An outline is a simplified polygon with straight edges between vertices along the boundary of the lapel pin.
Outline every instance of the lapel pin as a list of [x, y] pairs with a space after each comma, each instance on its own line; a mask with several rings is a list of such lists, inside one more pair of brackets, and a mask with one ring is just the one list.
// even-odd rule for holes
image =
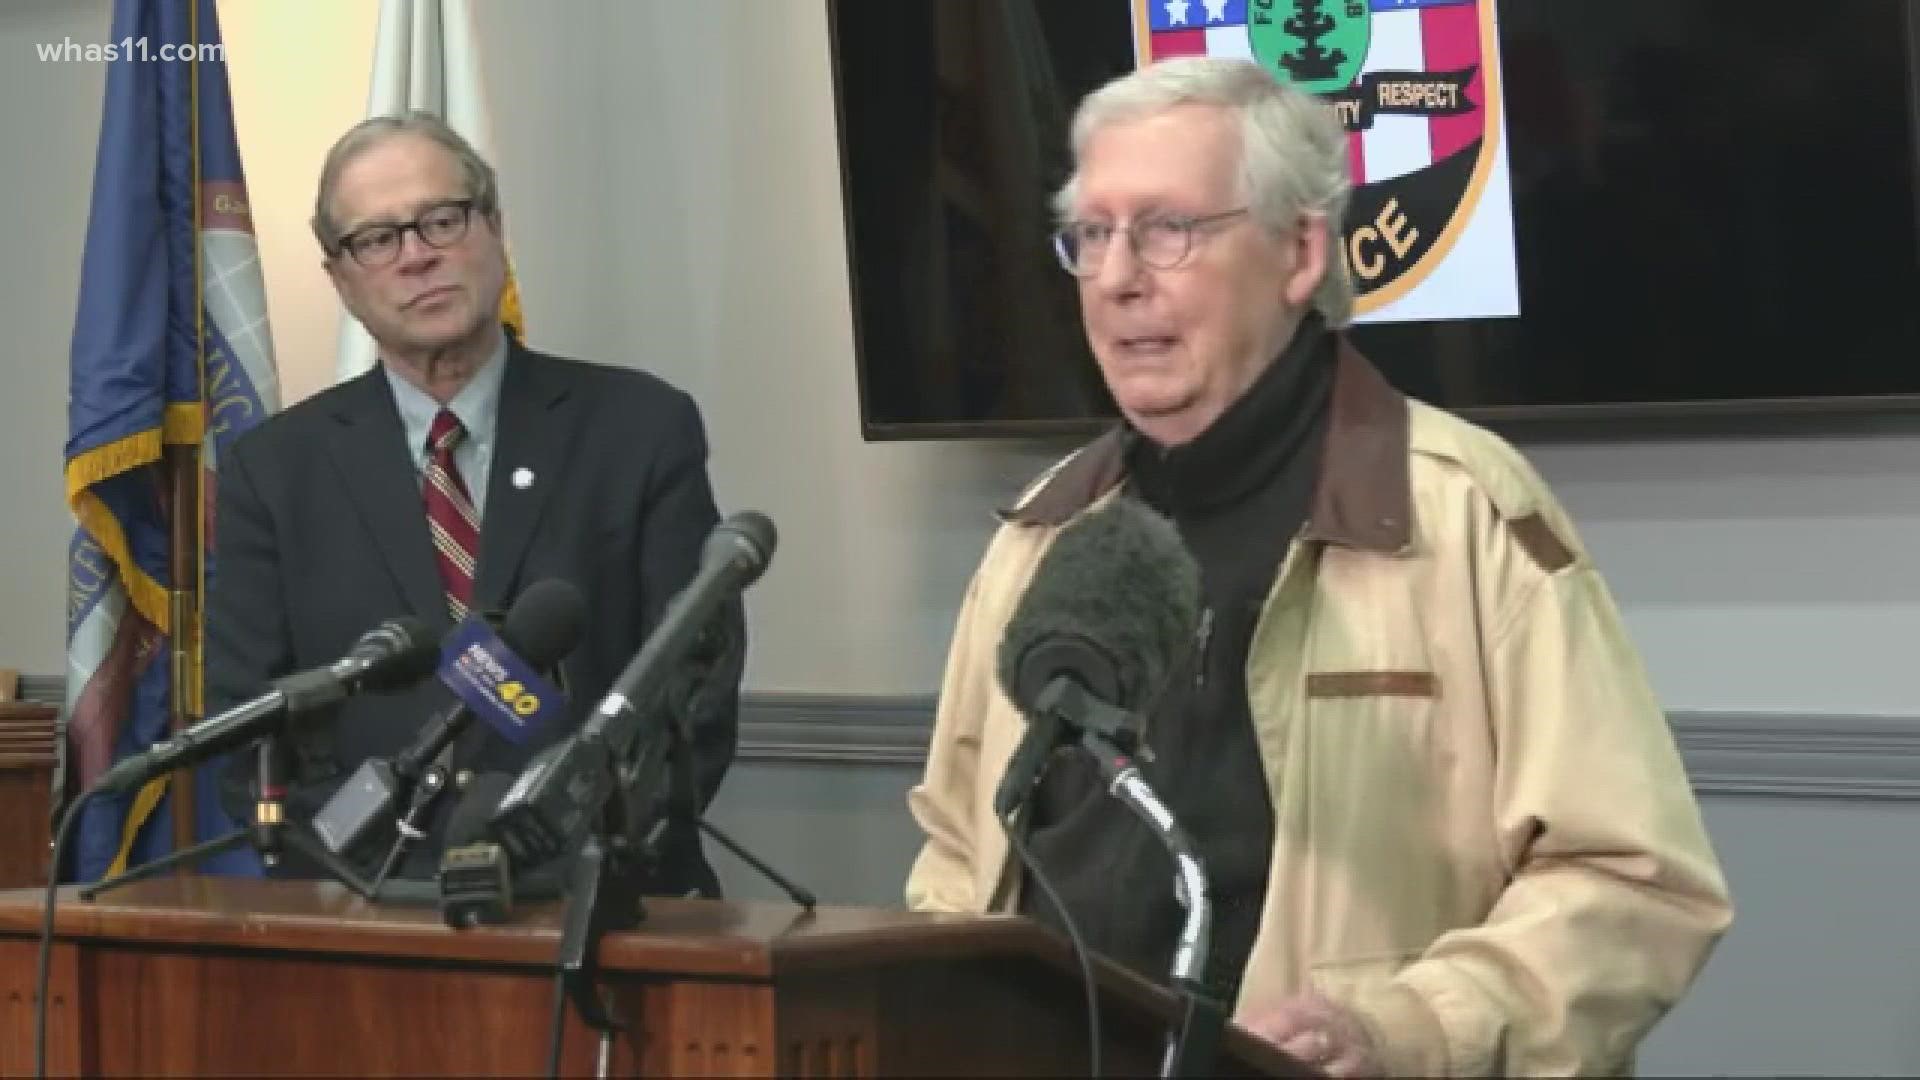
[[523, 467], [517, 469], [512, 473], [511, 482], [514, 488], [521, 490], [525, 490], [531, 487], [535, 479], [534, 474], [530, 469]]

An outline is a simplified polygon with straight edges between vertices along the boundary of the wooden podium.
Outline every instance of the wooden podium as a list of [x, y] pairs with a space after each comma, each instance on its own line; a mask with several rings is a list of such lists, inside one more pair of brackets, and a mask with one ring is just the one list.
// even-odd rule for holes
[[[523, 907], [507, 925], [453, 931], [436, 909], [370, 904], [331, 883], [188, 877], [136, 883], [83, 903], [65, 888], [58, 912], [50, 994], [49, 1075], [543, 1076], [547, 1071], [561, 906]], [[659, 899], [636, 931], [607, 936], [599, 953], [601, 986], [628, 1030], [613, 1043], [610, 1073], [619, 1076], [959, 1076], [1088, 1074], [1085, 996], [1078, 966], [1062, 940], [1017, 917], [943, 916], [884, 910]], [[33, 987], [43, 891], [0, 891], [0, 1073], [27, 1077], [33, 1066]], [[1145, 981], [1097, 959], [1105, 1074], [1155, 1076], [1175, 999]], [[1217, 1066], [1220, 1075], [1313, 1075], [1277, 1050], [1230, 1026]], [[600, 1042], [568, 1006], [561, 1072], [593, 1076]]]
[[50, 871], [50, 854], [54, 772], [59, 763], [55, 725], [57, 709], [49, 704], [0, 700], [0, 819], [8, 824], [0, 833], [0, 889], [44, 884]]

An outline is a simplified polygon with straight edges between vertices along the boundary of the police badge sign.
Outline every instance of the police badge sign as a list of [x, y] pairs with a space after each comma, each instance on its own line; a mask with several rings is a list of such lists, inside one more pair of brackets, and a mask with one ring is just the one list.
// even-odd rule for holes
[[1353, 192], [1341, 237], [1356, 289], [1355, 322], [1515, 317], [1518, 301], [1508, 174], [1503, 134], [1494, 0], [1132, 0], [1137, 60], [1142, 64], [1183, 54], [1253, 58], [1276, 76], [1328, 101], [1348, 133]]

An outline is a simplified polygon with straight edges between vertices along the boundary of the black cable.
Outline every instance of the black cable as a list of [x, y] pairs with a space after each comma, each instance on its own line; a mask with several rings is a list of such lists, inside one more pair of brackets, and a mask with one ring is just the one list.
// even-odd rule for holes
[[1058, 913], [1065, 928], [1081, 970], [1087, 1005], [1090, 1068], [1088, 1076], [1098, 1078], [1101, 1074], [1101, 1039], [1097, 987], [1093, 974], [1089, 954], [1076, 923], [1052, 884], [1041, 870], [1020, 837], [1020, 829], [1007, 822], [1006, 833], [1010, 844], [1031, 878], [1039, 884], [1043, 892]]
[[98, 791], [90, 788], [69, 805], [62, 818], [54, 840], [45, 898], [38, 958], [37, 985], [35, 1004], [35, 1077], [43, 1080], [46, 1076], [46, 1042], [51, 953], [62, 858], [71, 830], [79, 818], [79, 811]]
[[548, 1076], [557, 1080], [559, 1074], [563, 1043], [566, 995], [565, 972], [556, 972], [554, 996], [552, 1013], [548, 1070]]

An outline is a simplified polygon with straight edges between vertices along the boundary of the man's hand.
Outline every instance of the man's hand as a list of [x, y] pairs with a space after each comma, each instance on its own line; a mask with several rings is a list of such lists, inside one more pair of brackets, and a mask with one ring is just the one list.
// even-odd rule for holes
[[1269, 1041], [1303, 1063], [1332, 1077], [1343, 1079], [1381, 1076], [1379, 1057], [1364, 1025], [1349, 1011], [1318, 995], [1295, 996], [1253, 1014], [1241, 1024], [1254, 1034]]

